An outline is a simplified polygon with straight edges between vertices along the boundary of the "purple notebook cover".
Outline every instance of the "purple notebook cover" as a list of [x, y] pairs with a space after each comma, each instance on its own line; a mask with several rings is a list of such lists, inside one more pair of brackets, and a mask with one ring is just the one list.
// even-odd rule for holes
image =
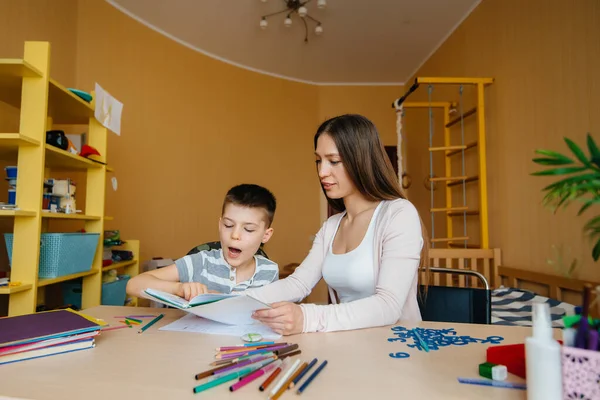
[[76, 333], [85, 332], [100, 329], [99, 325], [75, 313], [65, 310], [58, 310], [56, 311], [44, 312], [0, 319], [0, 347], [21, 342], [30, 342], [48, 338], [48, 336], [55, 337], [67, 336]]

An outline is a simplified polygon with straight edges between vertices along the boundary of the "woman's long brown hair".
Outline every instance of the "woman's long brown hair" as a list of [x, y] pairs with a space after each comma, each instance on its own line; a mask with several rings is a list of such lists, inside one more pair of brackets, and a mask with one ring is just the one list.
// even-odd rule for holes
[[[354, 114], [347, 114], [329, 119], [320, 125], [314, 137], [314, 146], [316, 151], [318, 138], [324, 134], [329, 135], [335, 143], [344, 167], [357, 190], [368, 200], [373, 201], [392, 200], [400, 198], [406, 198], [390, 160], [381, 141], [375, 125], [368, 119], [363, 116]], [[425, 287], [429, 281], [429, 262], [428, 257], [429, 243], [427, 231], [420, 218], [424, 244], [421, 253], [420, 268], [425, 274]], [[331, 207], [340, 212], [345, 211], [344, 199], [330, 199], [323, 188], [326, 198]], [[419, 270], [419, 282], [421, 275]]]

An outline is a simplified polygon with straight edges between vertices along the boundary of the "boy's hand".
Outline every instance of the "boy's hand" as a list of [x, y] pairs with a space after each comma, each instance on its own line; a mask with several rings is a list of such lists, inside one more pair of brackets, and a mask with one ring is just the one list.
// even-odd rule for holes
[[180, 287], [178, 293], [178, 295], [188, 301], [197, 295], [209, 293], [206, 285], [196, 282], [185, 283], [180, 283]]

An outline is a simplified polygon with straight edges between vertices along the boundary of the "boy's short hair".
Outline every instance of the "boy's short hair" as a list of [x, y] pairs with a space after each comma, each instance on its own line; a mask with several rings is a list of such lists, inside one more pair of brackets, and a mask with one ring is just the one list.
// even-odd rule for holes
[[276, 200], [273, 194], [265, 188], [254, 184], [242, 184], [235, 186], [228, 191], [223, 202], [222, 213], [223, 214], [227, 204], [233, 204], [253, 208], [261, 208], [265, 210], [267, 215], [267, 228], [269, 228], [273, 221], [276, 208]]

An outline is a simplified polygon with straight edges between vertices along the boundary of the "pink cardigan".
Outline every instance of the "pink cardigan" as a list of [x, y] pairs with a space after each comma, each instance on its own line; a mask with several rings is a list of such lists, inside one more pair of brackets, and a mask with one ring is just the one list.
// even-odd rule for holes
[[[358, 329], [393, 324], [400, 320], [422, 321], [417, 301], [417, 293], [418, 269], [423, 242], [420, 220], [414, 205], [407, 200], [398, 199], [391, 201], [384, 201], [375, 221], [374, 248], [376, 249], [374, 263], [375, 288], [374, 295], [358, 300], [346, 303], [327, 305], [301, 304], [304, 315], [303, 332], [323, 332]], [[298, 302], [307, 296], [322, 277], [322, 269], [324, 258], [334, 237], [338, 221], [343, 217], [344, 212], [328, 218], [317, 234], [309, 254], [289, 277], [259, 288], [247, 290], [247, 294], [267, 303], [282, 301]], [[333, 291], [329, 288], [332, 300], [335, 302]]]

